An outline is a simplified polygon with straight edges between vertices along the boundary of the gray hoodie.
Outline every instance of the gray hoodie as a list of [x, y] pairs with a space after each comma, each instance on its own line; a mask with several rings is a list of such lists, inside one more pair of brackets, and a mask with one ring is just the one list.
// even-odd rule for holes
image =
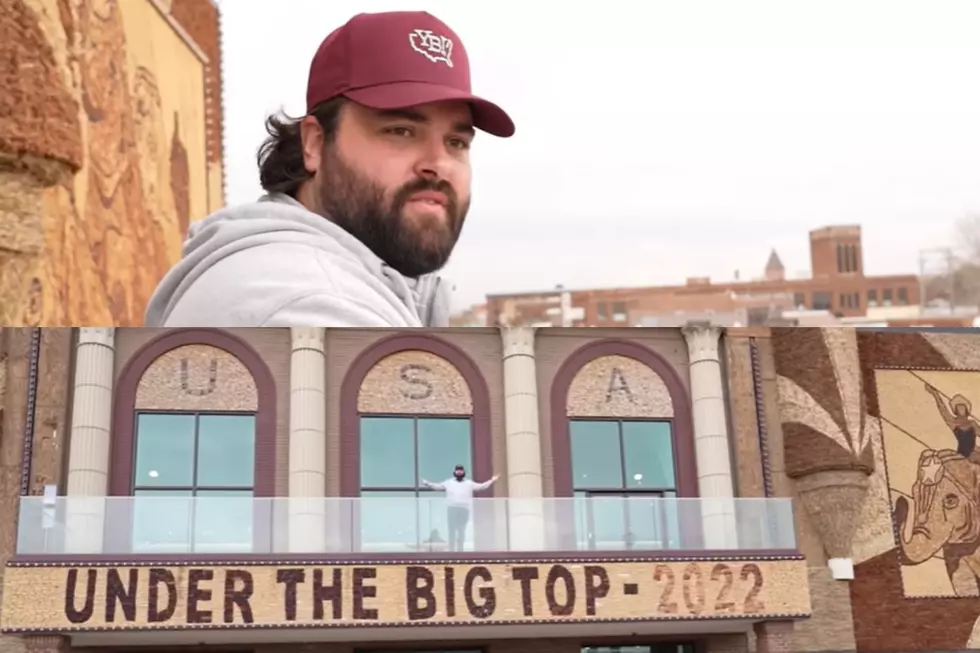
[[450, 287], [433, 274], [414, 279], [401, 276], [349, 233], [284, 194], [270, 194], [251, 204], [222, 209], [191, 226], [183, 248], [182, 260], [161, 280], [147, 308], [145, 326], [198, 327], [319, 326], [326, 327], [431, 327], [448, 326]]

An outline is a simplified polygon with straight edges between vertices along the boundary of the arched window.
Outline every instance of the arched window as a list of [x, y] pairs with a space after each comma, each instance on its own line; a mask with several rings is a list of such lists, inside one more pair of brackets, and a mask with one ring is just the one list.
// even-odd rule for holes
[[589, 344], [572, 354], [560, 368], [552, 388], [553, 453], [555, 460], [555, 491], [558, 496], [575, 497], [575, 548], [608, 550], [678, 548], [681, 544], [681, 509], [673, 499], [698, 495], [689, 403], [686, 392], [671, 365], [649, 349], [628, 341], [609, 340]]
[[[447, 510], [441, 494], [425, 488], [422, 481], [442, 482], [451, 476], [455, 464], [464, 465], [472, 479], [483, 482], [492, 476], [492, 448], [489, 429], [489, 400], [486, 384], [472, 360], [454, 345], [427, 335], [398, 336], [384, 340], [364, 352], [351, 366], [342, 385], [342, 483], [344, 496], [359, 498], [358, 548], [368, 551], [440, 550], [448, 545]], [[474, 510], [473, 522], [467, 532], [467, 547], [474, 546], [474, 535], [481, 538], [479, 524], [490, 518], [486, 510]]]
[[[229, 334], [215, 330], [186, 330], [170, 332], [144, 346], [126, 365], [117, 383], [110, 494], [134, 497], [122, 521], [118, 509], [106, 519], [108, 528], [124, 523], [131, 534], [128, 549], [135, 553], [248, 552], [265, 548], [269, 533], [257, 511], [256, 497], [272, 497], [274, 485], [276, 384], [264, 362], [248, 345]], [[119, 541], [118, 532], [109, 541]]]

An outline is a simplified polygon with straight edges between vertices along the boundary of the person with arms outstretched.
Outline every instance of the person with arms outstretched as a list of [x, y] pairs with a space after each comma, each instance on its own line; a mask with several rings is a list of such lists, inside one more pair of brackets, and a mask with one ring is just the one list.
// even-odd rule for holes
[[453, 551], [462, 551], [464, 547], [465, 537], [471, 511], [474, 493], [487, 489], [493, 485], [500, 476], [496, 475], [486, 482], [475, 482], [466, 478], [466, 471], [464, 465], [456, 465], [452, 477], [440, 483], [435, 483], [422, 478], [421, 484], [428, 489], [444, 491], [446, 495], [449, 549]]

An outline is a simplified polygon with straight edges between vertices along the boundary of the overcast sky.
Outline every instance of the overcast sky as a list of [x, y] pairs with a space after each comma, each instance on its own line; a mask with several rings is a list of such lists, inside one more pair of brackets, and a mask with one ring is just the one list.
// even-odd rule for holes
[[729, 280], [738, 269], [743, 279], [759, 275], [771, 248], [776, 247], [791, 275], [809, 268], [807, 231], [827, 224], [860, 223], [864, 230], [866, 269], [870, 274], [916, 272], [920, 249], [954, 244], [954, 221], [980, 209], [980, 1], [823, 0], [725, 1], [606, 0], [577, 3], [523, 0], [489, 2], [344, 0], [222, 0], [226, 173], [229, 204], [252, 201], [260, 194], [254, 154], [262, 139], [264, 115], [282, 108], [301, 115], [310, 59], [326, 34], [360, 11], [427, 9], [459, 33], [470, 56], [475, 92], [503, 106], [515, 120], [518, 132], [510, 140], [481, 135], [474, 146], [474, 201], [463, 237], [445, 273], [457, 283], [457, 308], [480, 301], [486, 293], [545, 289], [681, 283], [690, 275]]

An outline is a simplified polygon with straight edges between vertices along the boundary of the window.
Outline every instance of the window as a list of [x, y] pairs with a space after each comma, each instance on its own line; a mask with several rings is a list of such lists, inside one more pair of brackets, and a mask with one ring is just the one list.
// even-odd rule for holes
[[605, 302], [601, 302], [597, 304], [597, 321], [604, 321], [608, 320], [607, 304]]
[[877, 305], [877, 289], [869, 289], [867, 292], [867, 297], [869, 306]]
[[909, 302], [908, 296], [908, 292], [907, 288], [903, 287], [897, 290], [897, 298], [898, 304], [903, 305], [907, 305]]
[[[471, 422], [469, 417], [363, 416], [360, 421], [361, 546], [364, 551], [383, 551], [440, 550], [445, 548], [448, 533], [443, 496], [422, 488], [421, 479], [440, 482], [450, 476], [455, 465], [462, 464], [472, 474], [472, 453]], [[466, 532], [472, 537], [472, 527]]]
[[794, 293], [794, 308], [802, 310], [806, 308], [806, 298], [805, 293]]
[[815, 310], [830, 310], [832, 302], [832, 295], [828, 292], [813, 292], [812, 309]]
[[883, 304], [887, 306], [891, 305], [893, 297], [892, 289], [887, 288], [883, 290], [882, 295]]
[[858, 272], [858, 265], [857, 244], [838, 244], [836, 248], [837, 260], [837, 266], [838, 272], [843, 273]]
[[138, 552], [251, 552], [253, 543], [253, 504], [255, 459], [255, 418], [253, 414], [213, 413], [144, 413], [137, 414], [135, 458], [132, 492], [134, 498], [133, 551]]
[[576, 500], [576, 533], [578, 537], [578, 548], [607, 550], [676, 548], [679, 544], [679, 526], [675, 506], [663, 499], [677, 498], [671, 425], [668, 421], [576, 419], [569, 422], [571, 446], [573, 489]]
[[842, 307], [849, 307], [850, 303], [850, 295], [842, 293], [839, 298], [841, 308]]
[[859, 270], [857, 250], [857, 245], [853, 244], [848, 245], [849, 271], [852, 272], [856, 272]]
[[612, 320], [615, 322], [623, 322], [627, 321], [627, 313], [626, 304], [623, 302], [616, 302], [612, 304]]

